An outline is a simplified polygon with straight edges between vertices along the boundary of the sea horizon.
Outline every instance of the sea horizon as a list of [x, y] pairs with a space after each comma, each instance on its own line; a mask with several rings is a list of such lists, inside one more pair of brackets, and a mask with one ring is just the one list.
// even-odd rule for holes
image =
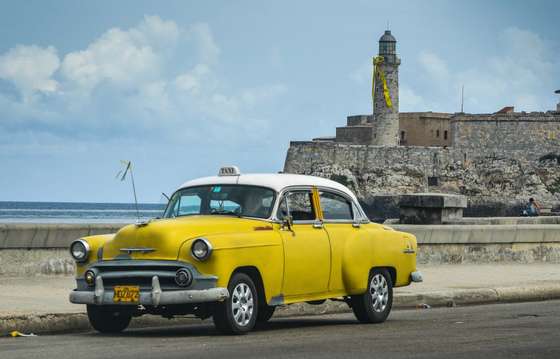
[[142, 221], [162, 216], [166, 204], [150, 203], [138, 203], [138, 212], [135, 203], [88, 202], [67, 202], [59, 201], [55, 202], [43, 201], [0, 201], [0, 223], [112, 223], [132, 223], [139, 220]]

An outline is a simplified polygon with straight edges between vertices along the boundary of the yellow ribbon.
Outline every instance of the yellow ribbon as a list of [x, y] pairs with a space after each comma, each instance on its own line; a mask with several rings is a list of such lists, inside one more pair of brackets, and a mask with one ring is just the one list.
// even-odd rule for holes
[[387, 84], [385, 76], [381, 68], [381, 66], [384, 60], [383, 56], [377, 56], [373, 58], [372, 86], [372, 100], [375, 101], [375, 84], [377, 75], [381, 79], [383, 86], [383, 91], [386, 104], [388, 108], [392, 108], [392, 103], [389, 90]]

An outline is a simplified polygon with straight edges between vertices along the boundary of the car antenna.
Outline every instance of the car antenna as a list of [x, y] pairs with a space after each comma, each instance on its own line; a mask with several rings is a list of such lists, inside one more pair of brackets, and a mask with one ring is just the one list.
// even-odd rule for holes
[[117, 173], [116, 178], [121, 180], [119, 181], [123, 181], [126, 179], [126, 175], [130, 172], [131, 181], [132, 185], [133, 192], [135, 204], [136, 213], [137, 217], [137, 223], [140, 223], [140, 219], [139, 212], [137, 197], [136, 193], [134, 180], [132, 168], [132, 162], [127, 160], [121, 160], [122, 169]]

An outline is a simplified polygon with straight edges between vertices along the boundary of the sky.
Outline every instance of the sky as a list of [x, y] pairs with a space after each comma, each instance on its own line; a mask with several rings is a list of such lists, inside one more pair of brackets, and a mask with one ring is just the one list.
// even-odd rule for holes
[[397, 51], [400, 57], [400, 111], [459, 112], [461, 85], [465, 86], [465, 113], [491, 113], [511, 104], [519, 111], [545, 111], [555, 109], [560, 97], [553, 92], [560, 88], [560, 2], [556, 1], [255, 1], [5, 1], [0, 2], [0, 201], [132, 202], [131, 184], [114, 179], [122, 160], [132, 160], [139, 201], [156, 203], [188, 179], [216, 174], [222, 165], [238, 165], [242, 172], [281, 172], [290, 141], [334, 135], [336, 127], [345, 125], [347, 115], [371, 113], [371, 57], [377, 53], [379, 38], [388, 26], [397, 40]]

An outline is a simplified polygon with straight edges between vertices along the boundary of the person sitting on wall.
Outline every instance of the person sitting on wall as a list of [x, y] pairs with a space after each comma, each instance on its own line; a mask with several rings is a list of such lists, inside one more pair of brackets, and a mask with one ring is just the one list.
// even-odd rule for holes
[[533, 199], [535, 198], [530, 198], [529, 201], [529, 203], [526, 209], [524, 210], [523, 211], [523, 215], [526, 216], [539, 216], [540, 214], [540, 205]]

